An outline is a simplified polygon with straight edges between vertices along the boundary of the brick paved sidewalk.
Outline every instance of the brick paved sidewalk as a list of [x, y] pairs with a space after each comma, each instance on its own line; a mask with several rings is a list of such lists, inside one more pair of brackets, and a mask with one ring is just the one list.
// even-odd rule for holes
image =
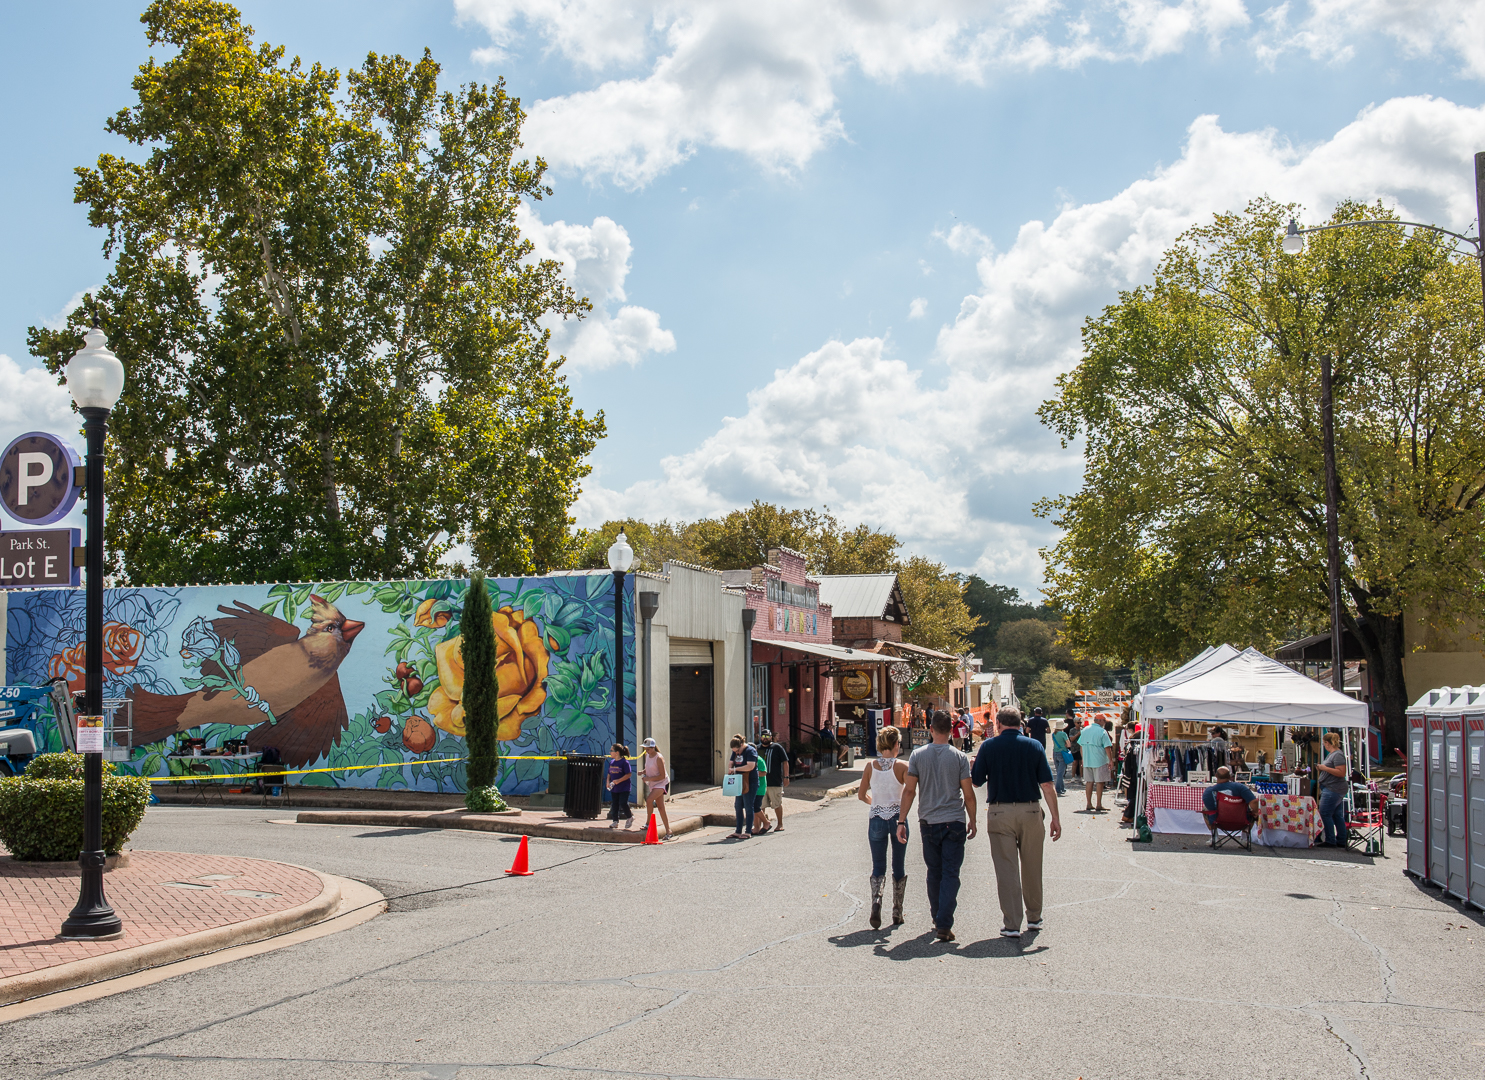
[[76, 863], [20, 863], [0, 854], [0, 979], [178, 938], [298, 907], [318, 898], [326, 886], [318, 874], [292, 866], [256, 859], [132, 850], [127, 864], [104, 873], [105, 894], [124, 922], [124, 935], [117, 940], [97, 942], [62, 941], [55, 935], [78, 899], [79, 869]]

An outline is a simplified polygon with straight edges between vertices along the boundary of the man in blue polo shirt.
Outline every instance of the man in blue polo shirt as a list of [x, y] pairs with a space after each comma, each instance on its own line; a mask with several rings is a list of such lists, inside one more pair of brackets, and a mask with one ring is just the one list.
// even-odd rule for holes
[[1220, 766], [1216, 771], [1217, 783], [1206, 788], [1203, 793], [1203, 805], [1209, 828], [1215, 821], [1217, 810], [1216, 797], [1218, 793], [1226, 793], [1242, 799], [1247, 807], [1250, 820], [1257, 820], [1256, 794], [1247, 786], [1234, 780], [1230, 768], [1226, 766]]
[[1020, 938], [1023, 909], [1029, 930], [1042, 930], [1044, 816], [1039, 800], [1044, 797], [1051, 813], [1051, 837], [1054, 842], [1060, 838], [1061, 828], [1056, 791], [1043, 745], [1021, 733], [1021, 715], [1015, 708], [1005, 708], [997, 716], [997, 736], [982, 743], [972, 770], [972, 784], [986, 786], [987, 828], [1003, 920], [1002, 937]]

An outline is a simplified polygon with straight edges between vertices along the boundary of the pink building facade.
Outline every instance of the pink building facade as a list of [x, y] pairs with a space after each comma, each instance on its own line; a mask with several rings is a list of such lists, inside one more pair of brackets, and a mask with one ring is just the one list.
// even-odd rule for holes
[[752, 729], [743, 734], [754, 740], [766, 729], [793, 751], [815, 739], [822, 730], [834, 735], [833, 681], [829, 676], [830, 658], [806, 651], [807, 647], [832, 645], [832, 607], [819, 601], [819, 583], [806, 573], [804, 555], [786, 548], [770, 549], [767, 564], [744, 571], [724, 572], [725, 586], [743, 594], [745, 606], [756, 612], [753, 634], [751, 672]]

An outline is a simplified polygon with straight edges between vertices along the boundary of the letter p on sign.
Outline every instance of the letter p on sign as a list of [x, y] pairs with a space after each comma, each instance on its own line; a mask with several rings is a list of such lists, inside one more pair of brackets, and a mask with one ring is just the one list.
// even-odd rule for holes
[[31, 489], [44, 486], [50, 482], [54, 473], [54, 469], [51, 455], [45, 453], [23, 452], [18, 454], [18, 462], [20, 474], [18, 478], [18, 505], [28, 505]]

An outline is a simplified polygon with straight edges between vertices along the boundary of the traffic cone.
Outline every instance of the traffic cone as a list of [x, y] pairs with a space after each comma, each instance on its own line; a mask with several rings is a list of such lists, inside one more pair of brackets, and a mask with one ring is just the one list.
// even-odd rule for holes
[[659, 845], [661, 842], [658, 837], [656, 822], [656, 816], [652, 813], [649, 818], [645, 837], [643, 841], [643, 845]]
[[532, 876], [533, 872], [529, 870], [528, 859], [528, 837], [523, 834], [513, 865], [505, 872], [509, 876]]

